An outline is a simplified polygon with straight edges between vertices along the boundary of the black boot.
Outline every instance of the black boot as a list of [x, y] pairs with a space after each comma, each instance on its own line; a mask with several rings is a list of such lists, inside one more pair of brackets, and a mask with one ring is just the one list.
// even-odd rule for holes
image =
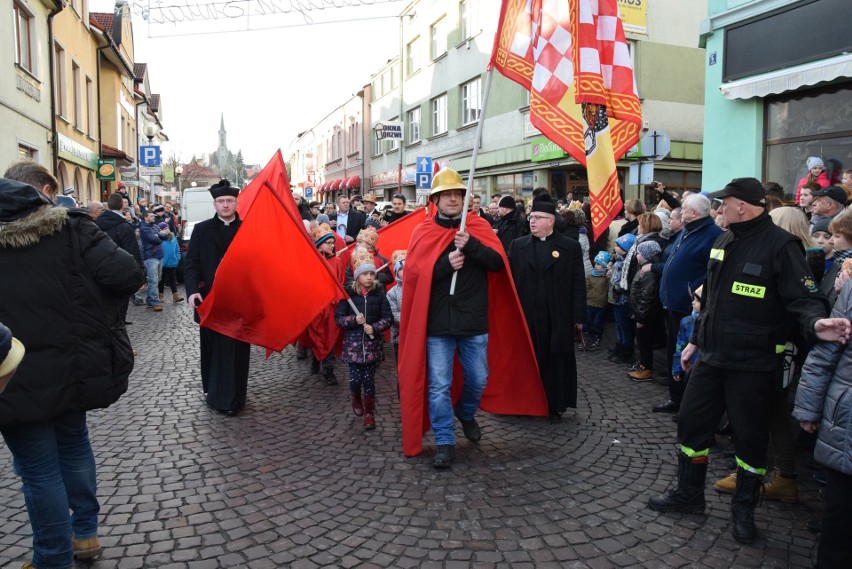
[[318, 374], [320, 371], [320, 361], [315, 358], [312, 358], [311, 367], [311, 374]]
[[704, 489], [708, 462], [707, 456], [691, 458], [679, 451], [678, 457], [677, 488], [665, 494], [651, 498], [648, 504], [653, 511], [666, 512], [703, 513], [705, 509]]
[[753, 543], [756, 537], [757, 531], [754, 521], [754, 511], [758, 503], [760, 491], [763, 486], [763, 476], [748, 471], [740, 467], [737, 471], [737, 479], [736, 489], [731, 503], [732, 533], [736, 541], [743, 544]]

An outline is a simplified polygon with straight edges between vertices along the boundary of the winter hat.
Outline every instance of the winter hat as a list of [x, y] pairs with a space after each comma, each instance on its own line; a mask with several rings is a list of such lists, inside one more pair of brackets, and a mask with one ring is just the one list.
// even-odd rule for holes
[[14, 338], [9, 328], [0, 323], [0, 378], [14, 372], [17, 368], [25, 354], [25, 349], [22, 343], [18, 340]]
[[168, 227], [168, 223], [164, 222], [161, 222], [157, 224], [158, 228], [162, 230], [162, 229], [166, 229]]
[[660, 220], [664, 231], [665, 230], [669, 229], [670, 225], [670, 215], [668, 211], [664, 209], [658, 209], [653, 212]]
[[647, 261], [649, 261], [661, 253], [661, 247], [656, 241], [648, 240], [644, 241], [637, 246], [638, 253]]
[[827, 218], [820, 218], [814, 222], [811, 233], [822, 232], [832, 235], [832, 231], [830, 229], [830, 225], [831, 219]]
[[157, 204], [153, 206], [152, 210], [155, 214], [157, 213], [164, 212], [165, 210], [164, 205], [162, 204]]
[[324, 242], [330, 239], [334, 241], [334, 234], [329, 225], [324, 222], [317, 227], [312, 230], [312, 237], [314, 241], [316, 246], [318, 247]]
[[396, 279], [400, 279], [399, 273], [404, 269], [405, 259], [406, 258], [402, 258], [397, 261], [394, 265], [394, 275]]
[[636, 238], [635, 234], [629, 233], [620, 237], [615, 241], [616, 245], [626, 252], [630, 250], [634, 243]]
[[807, 158], [806, 162], [808, 170], [818, 167], [824, 168], [824, 163], [822, 159], [818, 157], [812, 156]]
[[358, 233], [356, 241], [364, 243], [374, 249], [375, 249], [379, 237], [377, 231], [372, 227], [366, 227]]
[[503, 196], [498, 203], [498, 207], [507, 208], [513, 210], [517, 208], [517, 204], [515, 200], [512, 196]]
[[373, 254], [368, 250], [364, 248], [356, 248], [353, 254], [352, 259], [353, 276], [356, 279], [363, 274], [367, 272], [376, 272], [376, 269]]
[[377, 218], [371, 216], [365, 223], [365, 229], [371, 229], [376, 231], [380, 228], [380, 224]]
[[593, 261], [594, 265], [600, 265], [606, 267], [611, 259], [611, 255], [606, 251], [600, 251], [595, 257]]
[[329, 223], [329, 216], [326, 214], [322, 213], [318, 215], [317, 214], [316, 220], [318, 225], [327, 224]]

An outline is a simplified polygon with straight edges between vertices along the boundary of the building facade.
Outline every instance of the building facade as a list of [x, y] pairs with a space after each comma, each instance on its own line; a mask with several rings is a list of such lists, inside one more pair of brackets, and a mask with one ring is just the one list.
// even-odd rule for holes
[[0, 59], [4, 62], [3, 79], [0, 83], [0, 124], [4, 125], [0, 133], [0, 175], [13, 162], [24, 159], [37, 161], [53, 172], [53, 153], [51, 147], [53, 141], [51, 60], [49, 45], [51, 20], [61, 11], [64, 5], [63, 0], [12, 0], [11, 10], [6, 9], [0, 19], [6, 33], [0, 34]]
[[701, 42], [706, 47], [705, 132], [705, 165], [702, 185], [709, 190], [721, 188], [733, 178], [748, 176], [781, 184], [788, 199], [794, 199], [799, 181], [807, 175], [806, 159], [811, 156], [821, 157], [831, 182], [839, 182], [844, 169], [852, 169], [852, 38], [847, 20], [837, 15], [849, 13], [848, 0], [820, 0], [816, 2], [789, 0], [709, 0], [708, 17], [702, 25]]

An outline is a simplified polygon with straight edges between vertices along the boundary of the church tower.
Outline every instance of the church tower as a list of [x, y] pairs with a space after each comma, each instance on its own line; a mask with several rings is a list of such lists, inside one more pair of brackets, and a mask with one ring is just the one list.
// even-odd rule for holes
[[226, 159], [228, 154], [226, 139], [226, 133], [223, 113], [220, 120], [219, 141], [217, 152], [218, 165], [220, 169], [224, 168]]

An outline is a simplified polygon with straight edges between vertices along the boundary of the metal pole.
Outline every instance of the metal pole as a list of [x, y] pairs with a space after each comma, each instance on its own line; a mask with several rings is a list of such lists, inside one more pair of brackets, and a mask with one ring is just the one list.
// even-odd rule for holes
[[[489, 95], [493, 73], [493, 67], [487, 71], [483, 96], [481, 113], [477, 126], [468, 179], [467, 190], [465, 194], [462, 216], [459, 229], [460, 232], [464, 232], [466, 225], [466, 219], [474, 180], [476, 163], [478, 156], [485, 119], [486, 107]], [[450, 295], [454, 295], [455, 287], [457, 279], [458, 271], [454, 271], [451, 282]]]

